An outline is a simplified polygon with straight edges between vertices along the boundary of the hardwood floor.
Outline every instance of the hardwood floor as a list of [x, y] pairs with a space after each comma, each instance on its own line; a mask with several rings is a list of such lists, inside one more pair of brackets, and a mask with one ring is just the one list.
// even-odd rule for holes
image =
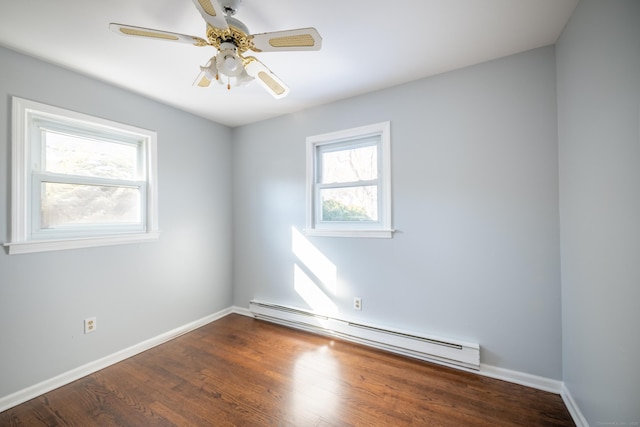
[[401, 357], [361, 346], [286, 328], [239, 315], [230, 315], [204, 327], [18, 406], [0, 413], [0, 426], [319, 426], [574, 426], [561, 396], [449, 368]]

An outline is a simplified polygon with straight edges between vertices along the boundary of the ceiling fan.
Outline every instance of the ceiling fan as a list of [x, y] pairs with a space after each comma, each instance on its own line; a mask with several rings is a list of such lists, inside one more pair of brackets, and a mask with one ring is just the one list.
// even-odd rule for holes
[[206, 39], [194, 36], [134, 26], [112, 23], [108, 26], [116, 33], [127, 36], [149, 38], [185, 43], [197, 46], [213, 46], [218, 52], [205, 65], [200, 67], [201, 71], [194, 82], [194, 86], [207, 87], [214, 81], [224, 84], [226, 79], [227, 88], [245, 85], [255, 79], [270, 93], [276, 98], [281, 98], [287, 95], [290, 90], [287, 85], [254, 56], [244, 56], [247, 51], [261, 52], [284, 51], [314, 51], [320, 49], [322, 39], [314, 27], [255, 34], [250, 34], [247, 26], [234, 17], [241, 0], [192, 0], [206, 23]]

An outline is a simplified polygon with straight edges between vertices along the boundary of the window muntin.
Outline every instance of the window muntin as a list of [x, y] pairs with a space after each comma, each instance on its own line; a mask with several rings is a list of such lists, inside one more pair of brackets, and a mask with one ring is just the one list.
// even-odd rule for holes
[[380, 237], [391, 237], [389, 134], [389, 121], [372, 125], [307, 138], [307, 185], [308, 191], [307, 234], [325, 235]]
[[12, 241], [7, 244], [10, 254], [131, 242], [157, 238], [156, 133], [149, 131], [14, 97], [13, 102], [14, 131], [13, 136], [12, 217]]

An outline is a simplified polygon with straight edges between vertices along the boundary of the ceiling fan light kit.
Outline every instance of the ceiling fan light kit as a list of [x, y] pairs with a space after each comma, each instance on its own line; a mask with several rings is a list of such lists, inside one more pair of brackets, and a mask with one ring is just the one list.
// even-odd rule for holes
[[217, 54], [210, 59], [205, 66], [200, 66], [200, 72], [193, 84], [198, 87], [209, 87], [214, 80], [222, 84], [226, 83], [228, 88], [246, 85], [255, 79], [275, 98], [281, 98], [287, 95], [290, 90], [283, 81], [279, 78], [254, 56], [243, 56], [247, 51], [260, 52], [293, 51], [316, 51], [320, 49], [322, 40], [316, 28], [305, 28], [256, 34], [250, 34], [247, 26], [233, 16], [242, 0], [224, 0], [220, 3], [216, 0], [192, 0], [206, 23], [206, 40], [199, 37], [159, 30], [114, 23], [108, 26], [115, 32], [121, 35], [142, 38], [149, 38], [189, 44], [200, 47], [211, 46], [217, 50]]

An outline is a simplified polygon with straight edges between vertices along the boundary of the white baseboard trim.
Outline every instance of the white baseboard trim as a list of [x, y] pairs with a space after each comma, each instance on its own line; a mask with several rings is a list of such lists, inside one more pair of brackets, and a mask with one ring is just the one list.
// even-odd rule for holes
[[254, 317], [253, 313], [247, 308], [242, 307], [238, 306], [233, 306], [232, 305], [231, 310], [233, 313], [243, 315], [249, 317]]
[[81, 366], [39, 383], [0, 398], [0, 412], [4, 411], [48, 392], [77, 380], [114, 364], [171, 340], [221, 318], [235, 311], [233, 308], [228, 308], [182, 326], [132, 346], [117, 352]]
[[481, 363], [480, 370], [475, 372], [481, 375], [509, 382], [537, 389], [557, 394], [561, 394], [562, 388], [562, 381], [511, 370]]
[[577, 427], [590, 427], [586, 419], [580, 410], [577, 404], [565, 384], [562, 384], [561, 396], [573, 420]]

